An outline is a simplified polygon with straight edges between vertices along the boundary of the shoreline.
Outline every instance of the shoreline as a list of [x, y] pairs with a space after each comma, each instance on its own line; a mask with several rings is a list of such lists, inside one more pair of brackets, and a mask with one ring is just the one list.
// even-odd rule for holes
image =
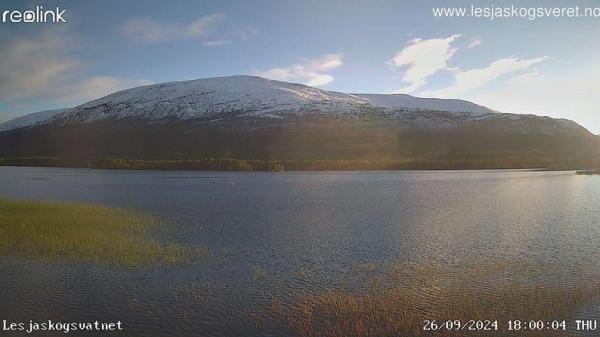
[[150, 172], [154, 171], [163, 172], [196, 172], [233, 173], [237, 172], [256, 173], [273, 173], [296, 172], [445, 172], [459, 172], [463, 171], [467, 172], [484, 171], [488, 172], [497, 171], [512, 171], [535, 172], [563, 172], [578, 171], [575, 169], [559, 169], [537, 168], [467, 168], [463, 169], [451, 168], [417, 168], [395, 169], [379, 169], [375, 168], [355, 169], [294, 169], [278, 171], [260, 170], [218, 170], [196, 169], [171, 169], [149, 168], [136, 169], [120, 168], [83, 167], [77, 166], [53, 166], [31, 165], [4, 165], [0, 164], [0, 167], [27, 168], [46, 168], [69, 169], [96, 170], [141, 172], [146, 171]]
[[13, 167], [26, 167], [71, 168], [117, 170], [140, 171], [196, 171], [219, 172], [275, 172], [292, 171], [296, 172], [311, 171], [441, 171], [514, 170], [541, 171], [579, 171], [588, 167], [582, 163], [549, 164], [535, 163], [523, 163], [501, 164], [501, 160], [438, 160], [420, 161], [398, 160], [373, 160], [351, 159], [313, 160], [308, 159], [292, 160], [233, 159], [227, 158], [158, 160], [146, 159], [79, 159], [44, 157], [8, 158], [0, 158], [0, 166]]

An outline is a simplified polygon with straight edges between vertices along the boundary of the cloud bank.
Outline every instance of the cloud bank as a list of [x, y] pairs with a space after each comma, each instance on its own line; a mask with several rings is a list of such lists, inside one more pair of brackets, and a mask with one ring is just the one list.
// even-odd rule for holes
[[64, 29], [49, 30], [33, 37], [15, 36], [6, 40], [0, 51], [0, 100], [16, 106], [27, 106], [30, 100], [43, 100], [58, 104], [65, 104], [80, 103], [103, 96], [112, 92], [139, 85], [148, 84], [147, 80], [120, 78], [102, 75], [87, 77], [81, 77], [81, 71], [84, 67], [84, 62], [75, 55], [76, 42]]
[[[392, 65], [404, 71], [403, 81], [408, 82], [409, 86], [401, 89], [396, 92], [412, 92], [419, 96], [441, 98], [456, 98], [472, 101], [502, 112], [526, 114], [546, 115], [557, 118], [565, 118], [581, 122], [587, 125], [600, 125], [600, 116], [597, 112], [598, 102], [596, 91], [600, 84], [600, 67], [592, 65], [576, 72], [556, 72], [555, 70], [544, 72], [533, 67], [550, 62], [549, 56], [540, 56], [525, 58], [513, 56], [495, 59], [482, 68], [461, 69], [449, 65], [459, 48], [453, 45], [460, 35], [456, 34], [446, 38], [425, 40], [421, 39], [413, 40], [392, 59]], [[429, 78], [439, 71], [446, 71], [450, 76], [450, 84], [438, 89], [423, 90]], [[482, 40], [478, 35], [460, 47], [466, 52], [473, 48], [482, 46]], [[596, 127], [592, 132], [599, 132]]]
[[521, 59], [514, 57], [499, 59], [493, 62], [484, 68], [462, 71], [458, 69], [453, 69], [454, 84], [446, 88], [438, 90], [420, 92], [424, 96], [443, 98], [456, 98], [469, 93], [473, 90], [480, 88], [503, 75], [508, 74], [527, 69], [531, 66], [545, 61], [548, 57], [544, 56], [530, 59]]
[[[463, 70], [459, 68], [449, 66], [451, 60], [459, 48], [453, 45], [457, 39], [461, 37], [458, 33], [445, 38], [421, 39], [412, 40], [409, 44], [396, 54], [392, 61], [393, 66], [404, 71], [402, 80], [410, 85], [392, 92], [399, 93], [415, 93], [420, 96], [440, 98], [457, 98], [470, 99], [478, 92], [488, 90], [491, 83], [501, 78], [505, 80], [504, 86], [508, 85], [518, 79], [520, 85], [524, 81], [533, 80], [528, 77], [516, 77], [533, 66], [544, 62], [549, 58], [545, 55], [526, 59], [515, 57], [507, 57], [494, 60], [485, 67]], [[443, 69], [451, 75], [451, 84], [440, 89], [428, 90], [422, 90], [430, 77]], [[466, 50], [481, 46], [482, 42], [481, 37], [475, 36], [464, 46]], [[494, 96], [495, 92], [491, 92], [486, 97]], [[485, 100], [479, 102], [485, 104]]]
[[600, 115], [597, 110], [600, 102], [597, 93], [597, 89], [600, 85], [600, 67], [591, 67], [567, 74], [544, 74], [534, 71], [525, 72], [510, 79], [491, 90], [486, 90], [466, 96], [466, 98], [504, 112], [544, 115], [560, 118], [566, 118], [580, 122], [591, 128], [591, 132], [599, 133]]
[[159, 42], [171, 39], [192, 39], [206, 36], [217, 25], [224, 20], [224, 15], [219, 13], [216, 13], [204, 16], [188, 23], [162, 23], [149, 18], [134, 18], [129, 20], [122, 26], [121, 31], [124, 35], [132, 39], [151, 43], [155, 42]]
[[120, 30], [122, 35], [132, 40], [152, 44], [174, 40], [198, 40], [203, 41], [202, 45], [209, 47], [217, 47], [231, 44], [235, 41], [246, 41], [257, 34], [257, 29], [253, 26], [248, 25], [244, 26], [238, 26], [230, 25], [224, 28], [223, 25], [226, 20], [226, 16], [221, 13], [214, 13], [208, 15], [202, 16], [190, 22], [163, 22], [150, 18], [133, 18], [128, 20], [121, 26]]

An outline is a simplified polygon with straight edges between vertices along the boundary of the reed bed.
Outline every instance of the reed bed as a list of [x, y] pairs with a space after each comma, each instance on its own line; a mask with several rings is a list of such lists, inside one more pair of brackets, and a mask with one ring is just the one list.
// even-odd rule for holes
[[204, 255], [203, 249], [194, 247], [185, 247], [175, 243], [162, 243], [152, 238], [151, 234], [153, 227], [158, 225], [153, 217], [128, 210], [90, 204], [83, 204], [9, 200], [0, 198], [0, 255], [21, 256], [37, 259], [109, 264], [129, 266], [138, 266], [158, 263], [175, 264], [195, 256]]
[[[480, 266], [480, 271], [473, 263], [457, 274], [445, 268], [428, 266], [414, 267], [401, 273], [400, 265], [390, 265], [385, 271], [370, 277], [365, 288], [359, 291], [331, 290], [313, 293], [306, 292], [279, 297], [274, 296], [269, 307], [272, 317], [303, 337], [369, 337], [398, 336], [409, 337], [434, 336], [438, 337], [463, 336], [517, 336], [522, 337], [571, 336], [574, 329], [572, 320], [577, 311], [600, 298], [600, 289], [597, 282], [583, 281], [577, 284], [555, 286], [536, 283], [520, 284], [505, 282], [497, 282], [491, 287], [482, 287], [487, 282], [493, 282], [483, 270], [489, 270], [488, 264]], [[439, 323], [450, 320], [457, 320], [464, 323], [470, 320], [485, 320], [498, 321], [499, 331], [451, 331], [444, 329], [434, 332], [423, 329], [425, 320], [435, 320]], [[540, 320], [546, 322], [567, 320], [571, 325], [567, 331], [535, 331], [529, 330], [507, 331], [507, 320], [523, 320]], [[513, 270], [502, 263], [492, 264], [492, 270]], [[478, 283], [465, 282], [477, 276], [481, 278]], [[291, 299], [284, 303], [283, 297]], [[523, 266], [517, 262], [518, 269]], [[524, 269], [527, 274], [532, 271]]]

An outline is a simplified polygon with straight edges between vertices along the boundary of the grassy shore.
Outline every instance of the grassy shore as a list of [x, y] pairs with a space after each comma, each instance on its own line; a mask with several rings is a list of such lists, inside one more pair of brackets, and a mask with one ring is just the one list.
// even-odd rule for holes
[[[516, 261], [503, 263], [477, 264], [461, 267], [459, 273], [442, 266], [420, 266], [396, 264], [388, 266], [384, 272], [377, 272], [373, 269], [363, 272], [357, 270], [352, 276], [352, 280], [361, 279], [361, 273], [365, 275], [366, 287], [357, 291], [338, 289], [277, 295], [273, 294], [271, 302], [263, 316], [259, 313], [252, 318], [260, 322], [272, 318], [288, 327], [298, 335], [304, 337], [368, 337], [401, 336], [423, 337], [430, 336], [448, 337], [455, 336], [481, 336], [548, 337], [549, 330], [507, 331], [507, 320], [531, 320], [547, 322], [567, 320], [572, 323], [577, 311], [587, 305], [593, 305], [600, 297], [600, 289], [596, 281], [583, 280], [576, 284], [557, 285], [541, 284], [532, 280], [520, 284], [512, 282], [498, 282], [498, 278], [507, 273], [515, 277], [531, 275], [540, 272]], [[425, 320], [434, 320], [439, 324], [448, 321], [458, 321], [464, 324], [471, 320], [485, 320], [498, 321], [500, 331], [476, 331], [440, 329], [436, 332], [424, 330]], [[555, 332], [554, 336], [572, 336], [573, 325], [566, 331]]]
[[[465, 336], [462, 332], [444, 328], [434, 334], [424, 330], [425, 320], [434, 320], [439, 324], [448, 321], [457, 321], [465, 325], [471, 320], [484, 320], [498, 321], [500, 331], [470, 331], [468, 336], [497, 336], [546, 337], [549, 331], [507, 331], [507, 321], [516, 319], [549, 322], [556, 320], [567, 320], [571, 322], [577, 309], [588, 302], [598, 293], [593, 289], [585, 287], [560, 288], [526, 287], [510, 287], [500, 288], [488, 294], [478, 289], [467, 287], [460, 289], [444, 290], [439, 293], [438, 303], [426, 308], [427, 314], [422, 312], [424, 305], [413, 289], [374, 290], [358, 294], [349, 292], [329, 291], [312, 295], [299, 295], [298, 302], [286, 308], [276, 296], [273, 300], [271, 307], [277, 317], [300, 335], [306, 337], [358, 337], [407, 336], [422, 337], [435, 335], [440, 337]], [[569, 331], [557, 333], [557, 336], [569, 336]]]
[[87, 204], [59, 203], [9, 200], [0, 198], [0, 255], [13, 255], [52, 260], [60, 260], [136, 266], [160, 263], [175, 264], [202, 253], [199, 249], [184, 247], [174, 243], [166, 244], [160, 243], [151, 237], [151, 228], [157, 224], [152, 217], [130, 211], [102, 206]]

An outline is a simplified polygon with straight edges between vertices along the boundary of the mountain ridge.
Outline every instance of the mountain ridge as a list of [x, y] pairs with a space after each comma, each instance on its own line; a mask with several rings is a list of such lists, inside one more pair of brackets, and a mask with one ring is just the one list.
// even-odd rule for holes
[[[53, 118], [60, 119], [62, 124], [77, 123], [87, 123], [109, 118], [143, 118], [157, 120], [165, 118], [190, 119], [207, 117], [207, 115], [237, 111], [246, 111], [247, 116], [255, 117], [276, 118], [284, 114], [297, 114], [301, 112], [311, 111], [323, 114], [354, 115], [367, 109], [410, 112], [425, 111], [441, 111], [455, 113], [463, 113], [472, 117], [481, 117], [499, 112], [465, 100], [428, 98], [421, 98], [403, 94], [368, 94], [335, 92], [311, 87], [305, 85], [271, 80], [253, 76], [238, 75], [234, 76], [170, 82], [125, 89], [49, 116], [47, 121], [35, 120], [35, 124], [29, 125], [10, 121], [0, 125], [0, 132], [20, 127], [34, 126], [49, 121]], [[132, 105], [137, 105], [137, 109], [133, 109]]]
[[126, 89], [63, 111], [42, 113], [10, 122], [13, 127], [0, 132], [0, 157], [9, 158], [49, 157], [70, 159], [62, 162], [92, 162], [97, 159], [114, 158], [161, 161], [166, 160], [193, 160], [211, 158], [254, 160], [314, 161], [319, 164], [304, 167], [345, 167], [322, 165], [324, 161], [394, 162], [413, 168], [474, 168], [587, 167], [598, 155], [598, 138], [573, 121], [542, 116], [501, 113], [468, 101], [421, 98], [408, 95], [350, 94], [319, 89], [300, 84], [269, 80], [251, 76], [233, 76], [164, 83]]

